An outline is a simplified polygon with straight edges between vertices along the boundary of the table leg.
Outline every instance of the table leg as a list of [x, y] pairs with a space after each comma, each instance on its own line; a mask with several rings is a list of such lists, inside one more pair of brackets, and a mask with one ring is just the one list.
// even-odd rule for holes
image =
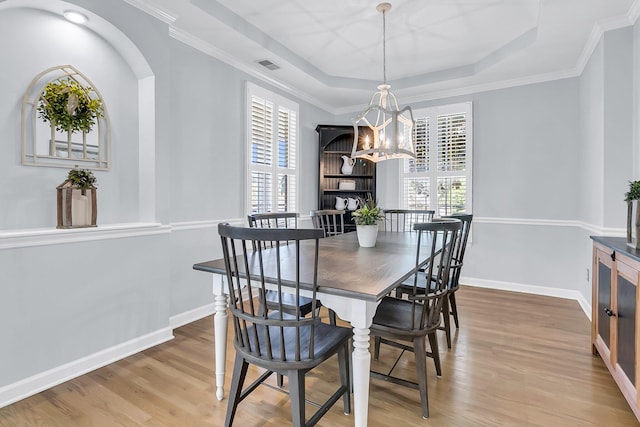
[[215, 308], [214, 323], [214, 337], [215, 359], [216, 391], [216, 396], [218, 400], [222, 400], [224, 396], [224, 386], [226, 359], [227, 327], [228, 319], [227, 310], [228, 300], [223, 291], [224, 281], [221, 276], [214, 275], [214, 279], [213, 292], [215, 296], [214, 304]]
[[368, 422], [368, 411], [371, 355], [369, 351], [370, 328], [377, 306], [378, 302], [359, 300], [332, 295], [321, 295], [322, 304], [334, 310], [339, 317], [350, 322], [353, 328], [353, 352], [352, 356], [353, 378], [354, 422], [355, 427], [366, 427]]
[[354, 347], [352, 358], [354, 390], [354, 416], [355, 426], [367, 426], [368, 416], [368, 405], [371, 355], [368, 350], [369, 346], [369, 329], [354, 327], [353, 345]]

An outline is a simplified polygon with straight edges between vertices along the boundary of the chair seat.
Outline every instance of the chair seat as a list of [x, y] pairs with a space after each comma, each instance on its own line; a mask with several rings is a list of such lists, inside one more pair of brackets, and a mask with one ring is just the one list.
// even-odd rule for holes
[[[300, 296], [297, 301], [295, 294], [286, 293], [282, 293], [282, 297], [283, 311], [292, 314], [296, 313], [296, 310], [299, 305], [301, 315], [304, 316], [308, 315], [312, 310], [312, 299], [307, 297]], [[269, 308], [276, 309], [278, 308], [279, 299], [279, 295], [278, 291], [272, 290], [267, 290], [265, 294], [266, 301]], [[316, 300], [316, 309], [320, 308], [321, 306], [320, 302]]]
[[[381, 302], [376, 311], [371, 328], [371, 335], [380, 335], [385, 332], [391, 333], [395, 337], [405, 337], [409, 340], [416, 336], [424, 336], [433, 329], [421, 329], [417, 326], [420, 325], [420, 310], [413, 310], [413, 305], [411, 301], [390, 297], [384, 297]], [[411, 325], [417, 325], [413, 330]]]
[[[268, 358], [268, 341], [270, 341], [272, 360], [265, 360], [266, 367], [271, 370], [284, 369], [288, 370], [300, 368], [313, 368], [336, 353], [337, 349], [351, 338], [351, 329], [327, 324], [318, 321], [314, 328], [310, 325], [297, 328], [293, 327], [280, 328], [276, 326], [269, 326], [268, 337], [267, 339], [267, 325], [255, 325], [248, 328], [248, 335], [251, 340], [251, 349], [260, 349], [260, 355], [254, 352], [248, 353], [243, 349], [236, 346], [236, 351], [240, 351], [253, 363], [260, 366], [262, 358]], [[314, 348], [314, 354], [309, 357], [309, 343], [313, 341], [309, 337], [314, 330], [313, 342]], [[300, 360], [296, 362], [295, 344], [299, 340], [300, 346], [299, 350]], [[269, 318], [277, 319], [280, 312], [270, 312]], [[283, 312], [283, 319], [289, 319], [295, 317]], [[285, 354], [282, 358], [282, 341], [284, 341]], [[278, 360], [283, 360], [282, 366], [278, 366]], [[281, 330], [284, 330], [284, 337], [281, 337]]]

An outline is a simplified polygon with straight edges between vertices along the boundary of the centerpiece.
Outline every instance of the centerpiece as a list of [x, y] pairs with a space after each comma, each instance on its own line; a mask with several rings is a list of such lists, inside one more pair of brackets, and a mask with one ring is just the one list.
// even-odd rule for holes
[[355, 223], [359, 243], [361, 247], [374, 247], [377, 239], [378, 227], [379, 221], [384, 219], [384, 212], [377, 204], [369, 194], [366, 200], [361, 198], [360, 198], [358, 203], [360, 207], [352, 212], [352, 216]]

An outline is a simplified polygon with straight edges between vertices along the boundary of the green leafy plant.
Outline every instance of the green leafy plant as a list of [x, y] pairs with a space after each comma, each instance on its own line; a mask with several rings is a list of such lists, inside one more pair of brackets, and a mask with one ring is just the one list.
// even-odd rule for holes
[[629, 190], [625, 195], [625, 201], [640, 200], [640, 181], [629, 181]]
[[73, 186], [83, 190], [88, 188], [92, 186], [96, 186], [96, 178], [90, 170], [75, 168], [69, 171], [67, 179], [73, 184]]
[[39, 116], [43, 121], [51, 123], [59, 131], [68, 131], [72, 133], [80, 131], [90, 132], [97, 118], [102, 117], [104, 113], [101, 99], [94, 99], [89, 96], [89, 90], [73, 79], [67, 78], [67, 79], [48, 83], [43, 90], [38, 107]]
[[380, 220], [384, 219], [384, 212], [377, 204], [369, 194], [366, 200], [359, 197], [359, 203], [360, 207], [352, 212], [352, 216], [356, 225], [376, 225]]

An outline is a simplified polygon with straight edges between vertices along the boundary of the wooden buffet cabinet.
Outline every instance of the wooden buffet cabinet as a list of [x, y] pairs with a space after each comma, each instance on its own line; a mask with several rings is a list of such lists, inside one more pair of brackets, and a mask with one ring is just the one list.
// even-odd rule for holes
[[592, 236], [593, 243], [592, 298], [592, 350], [595, 355], [599, 354], [608, 368], [635, 415], [640, 421], [640, 403], [638, 391], [640, 384], [640, 317], [637, 309], [639, 301], [638, 283], [640, 282], [640, 250], [627, 247], [625, 238]]

